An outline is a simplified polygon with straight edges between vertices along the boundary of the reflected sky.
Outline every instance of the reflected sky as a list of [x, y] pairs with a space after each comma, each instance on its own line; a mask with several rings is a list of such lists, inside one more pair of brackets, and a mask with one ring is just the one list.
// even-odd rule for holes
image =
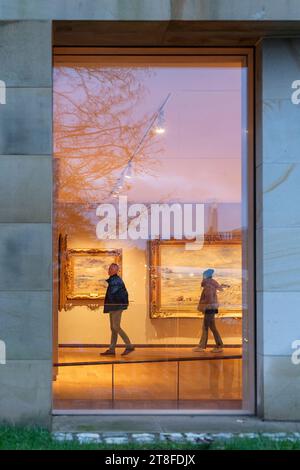
[[[88, 204], [112, 201], [112, 193], [121, 180], [120, 194], [128, 196], [129, 202], [190, 202], [218, 203], [220, 227], [225, 230], [242, 226], [240, 221], [242, 154], [242, 97], [245, 86], [243, 68], [238, 66], [193, 66], [189, 67], [161, 66], [103, 66], [93, 63], [81, 65], [59, 64], [54, 65], [54, 132], [56, 199], [57, 203]], [[155, 117], [159, 108], [169, 94], [169, 98], [163, 110], [163, 123], [165, 131], [162, 135], [155, 132], [157, 121]], [[131, 179], [123, 178], [130, 159], [132, 175]]]

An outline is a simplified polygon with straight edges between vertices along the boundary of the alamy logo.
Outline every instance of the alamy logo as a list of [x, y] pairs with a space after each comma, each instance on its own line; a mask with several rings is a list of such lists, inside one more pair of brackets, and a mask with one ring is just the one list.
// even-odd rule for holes
[[6, 346], [4, 341], [0, 340], [0, 365], [5, 365], [6, 363]]
[[292, 82], [291, 88], [295, 90], [292, 94], [291, 96], [291, 100], [293, 104], [297, 105], [300, 104], [300, 80], [296, 80]]
[[165, 239], [175, 238], [180, 240], [184, 239], [194, 241], [198, 249], [202, 247], [204, 239], [204, 204], [194, 204], [188, 203], [180, 204], [176, 203], [168, 204], [165, 203], [161, 204], [156, 203], [147, 205], [139, 203], [129, 204], [126, 196], [119, 196], [117, 205], [108, 203], [100, 204], [96, 210], [96, 214], [100, 219], [96, 228], [96, 234], [98, 239], [119, 239], [123, 240], [130, 239], [132, 240]]
[[300, 363], [300, 340], [294, 340], [291, 346], [293, 350], [294, 348], [295, 350], [292, 354], [291, 358], [291, 362], [295, 365], [299, 365]]
[[0, 104], [6, 104], [6, 85], [4, 81], [0, 80]]

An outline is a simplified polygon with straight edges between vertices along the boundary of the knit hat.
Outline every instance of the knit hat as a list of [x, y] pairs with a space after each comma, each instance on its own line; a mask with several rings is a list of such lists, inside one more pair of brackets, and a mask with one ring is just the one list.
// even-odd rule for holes
[[211, 278], [213, 276], [214, 270], [215, 269], [208, 269], [203, 272], [203, 277], [204, 279]]

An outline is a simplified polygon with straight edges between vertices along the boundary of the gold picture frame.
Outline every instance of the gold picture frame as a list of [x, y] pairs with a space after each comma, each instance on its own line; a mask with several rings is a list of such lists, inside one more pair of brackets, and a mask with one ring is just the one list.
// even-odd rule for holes
[[62, 244], [60, 258], [61, 262], [60, 267], [60, 309], [69, 310], [76, 306], [86, 306], [93, 310], [99, 308], [104, 302], [105, 294], [107, 285], [106, 280], [108, 276], [107, 272], [108, 266], [112, 263], [118, 263], [120, 270], [120, 275], [122, 275], [122, 249], [67, 249], [67, 240], [65, 237]]
[[67, 295], [66, 294], [67, 274], [66, 270], [67, 264], [67, 235], [60, 233], [58, 239], [58, 310], [60, 311], [64, 309], [66, 304]]
[[242, 247], [240, 235], [227, 239], [221, 236], [206, 237], [202, 250], [190, 250], [191, 245], [189, 241], [181, 240], [154, 240], [149, 242], [149, 271], [150, 319], [177, 318], [200, 318], [204, 315], [196, 310], [201, 292], [202, 273], [205, 269], [213, 267], [215, 269], [216, 279], [219, 283], [230, 284], [231, 287], [218, 294], [219, 302], [219, 317], [241, 318], [243, 309], [242, 278]]

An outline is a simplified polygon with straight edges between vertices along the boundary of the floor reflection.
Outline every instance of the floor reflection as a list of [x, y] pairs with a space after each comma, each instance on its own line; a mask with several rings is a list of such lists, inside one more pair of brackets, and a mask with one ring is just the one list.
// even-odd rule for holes
[[119, 354], [114, 358], [100, 358], [99, 353], [102, 349], [96, 348], [60, 348], [59, 364], [74, 364], [81, 362], [90, 365], [66, 365], [58, 367], [58, 374], [53, 384], [54, 409], [147, 409], [242, 409], [242, 371], [241, 348], [235, 348], [225, 348], [222, 354], [212, 353], [208, 351], [204, 353], [193, 353], [190, 348], [139, 348], [129, 356], [124, 359]]

